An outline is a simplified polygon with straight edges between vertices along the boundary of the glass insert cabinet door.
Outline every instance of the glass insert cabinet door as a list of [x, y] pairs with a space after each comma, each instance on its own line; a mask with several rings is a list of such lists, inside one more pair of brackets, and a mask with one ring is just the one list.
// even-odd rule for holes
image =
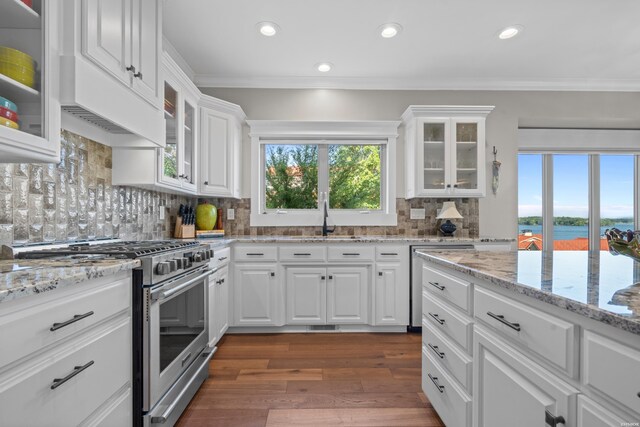
[[485, 141], [479, 141], [479, 126], [482, 124], [477, 121], [471, 120], [466, 121], [457, 119], [453, 121], [452, 131], [452, 146], [456, 148], [452, 150], [453, 157], [452, 160], [452, 185], [456, 191], [475, 190], [479, 189], [479, 156], [480, 152], [479, 147]]
[[183, 126], [184, 144], [184, 153], [183, 160], [182, 177], [184, 181], [190, 184], [195, 184], [194, 174], [194, 168], [193, 166], [195, 162], [194, 154], [195, 144], [195, 120], [196, 108], [187, 101], [185, 99], [184, 104], [184, 122]]
[[444, 192], [447, 187], [449, 150], [447, 142], [449, 138], [450, 130], [450, 125], [449, 120], [435, 120], [427, 119], [420, 125], [419, 132], [418, 156], [419, 154], [418, 164], [422, 163], [422, 171], [417, 171], [418, 175], [418, 180], [422, 182], [421, 188], [425, 191], [433, 192], [435, 190]]
[[164, 89], [164, 110], [166, 133], [166, 144], [163, 151], [162, 162], [162, 181], [172, 180], [177, 181], [179, 172], [178, 156], [179, 158], [178, 135], [177, 129], [178, 125], [179, 110], [178, 97], [178, 93], [169, 83], [165, 82]]

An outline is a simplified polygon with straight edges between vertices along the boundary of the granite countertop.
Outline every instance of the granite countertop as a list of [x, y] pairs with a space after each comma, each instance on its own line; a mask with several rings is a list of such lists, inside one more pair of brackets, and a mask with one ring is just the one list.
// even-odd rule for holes
[[140, 261], [131, 259], [116, 259], [103, 256], [86, 256], [81, 257], [65, 257], [41, 259], [30, 259], [0, 260], [0, 303], [10, 301], [80, 283], [130, 270], [140, 266]]
[[498, 286], [539, 300], [635, 334], [640, 334], [640, 262], [624, 256], [615, 256], [605, 251], [593, 253], [582, 251], [556, 251], [552, 253], [533, 251], [477, 251], [473, 250], [451, 251], [439, 251], [415, 251], [419, 256], [429, 261], [487, 281]]
[[319, 236], [230, 236], [221, 240], [226, 240], [228, 244], [233, 242], [242, 243], [326, 243], [330, 242], [341, 243], [405, 243], [409, 244], [436, 243], [476, 243], [497, 242], [510, 243], [516, 241], [513, 239], [491, 238], [465, 238], [434, 236], [417, 237], [395, 236], [366, 236], [364, 235], [352, 236], [331, 235], [327, 237]]

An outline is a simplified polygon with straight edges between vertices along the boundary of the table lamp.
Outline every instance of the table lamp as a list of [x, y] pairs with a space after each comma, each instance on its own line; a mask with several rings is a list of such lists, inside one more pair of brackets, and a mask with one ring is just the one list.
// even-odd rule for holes
[[458, 211], [455, 206], [455, 202], [451, 201], [447, 201], [443, 203], [440, 213], [439, 213], [436, 218], [442, 220], [447, 220], [441, 223], [439, 229], [444, 236], [451, 237], [457, 229], [456, 225], [451, 222], [450, 219], [462, 219], [463, 217]]

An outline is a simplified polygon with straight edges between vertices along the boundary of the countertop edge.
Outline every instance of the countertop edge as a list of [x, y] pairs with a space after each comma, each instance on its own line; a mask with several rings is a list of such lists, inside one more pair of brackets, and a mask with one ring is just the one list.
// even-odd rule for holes
[[502, 288], [533, 298], [537, 300], [557, 307], [589, 318], [619, 329], [638, 335], [640, 335], [640, 322], [609, 312], [603, 310], [594, 306], [576, 301], [522, 284], [497, 277], [479, 270], [459, 264], [455, 262], [438, 257], [437, 254], [431, 254], [420, 251], [415, 251], [416, 255], [430, 262], [443, 266], [479, 279], [485, 280]]
[[140, 266], [140, 261], [135, 259], [124, 259], [120, 260], [109, 260], [111, 264], [105, 265], [95, 265], [87, 266], [81, 265], [55, 266], [44, 266], [39, 270], [51, 270], [45, 277], [39, 278], [28, 284], [17, 283], [5, 289], [0, 289], [0, 307], [3, 302], [7, 302], [19, 300], [28, 297], [41, 294], [70, 286], [131, 270]]

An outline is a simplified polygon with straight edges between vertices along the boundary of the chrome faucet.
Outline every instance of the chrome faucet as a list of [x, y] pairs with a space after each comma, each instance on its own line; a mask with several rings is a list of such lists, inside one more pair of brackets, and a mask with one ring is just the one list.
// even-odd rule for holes
[[334, 226], [331, 230], [327, 225], [328, 211], [328, 203], [327, 198], [325, 193], [324, 204], [323, 202], [324, 212], [324, 217], [322, 229], [322, 235], [323, 237], [327, 237], [329, 233], [333, 233], [335, 231], [335, 227]]

